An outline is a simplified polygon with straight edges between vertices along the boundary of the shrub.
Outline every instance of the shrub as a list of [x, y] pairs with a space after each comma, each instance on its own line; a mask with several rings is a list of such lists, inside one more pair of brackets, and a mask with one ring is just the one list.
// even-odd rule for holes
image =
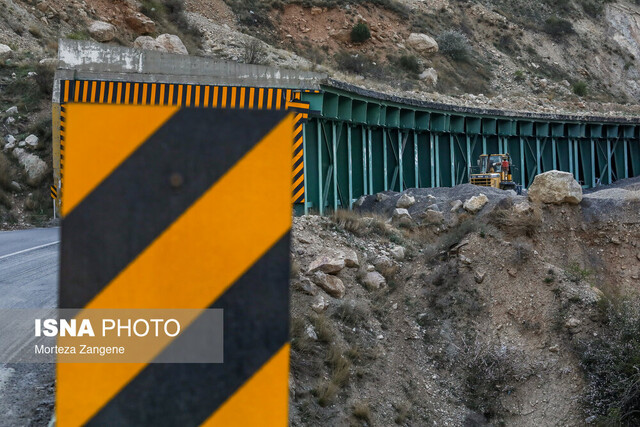
[[47, 97], [51, 97], [53, 86], [55, 67], [48, 65], [38, 64], [35, 68], [36, 75], [34, 77], [34, 81], [38, 86], [41, 92], [47, 96]]
[[352, 29], [350, 35], [351, 41], [355, 43], [361, 43], [371, 38], [370, 30], [366, 23], [362, 22], [358, 22]]
[[9, 161], [4, 153], [0, 152], [0, 188], [10, 189], [9, 188], [12, 181], [11, 170]]
[[514, 74], [514, 80], [517, 81], [524, 81], [525, 79], [525, 75], [524, 71], [520, 70], [517, 70]]
[[255, 64], [259, 65], [264, 63], [266, 59], [266, 51], [263, 45], [258, 39], [252, 39], [244, 43], [244, 51], [243, 58], [245, 63], [250, 64]]
[[356, 74], [364, 74], [369, 68], [373, 67], [372, 61], [366, 56], [357, 54], [353, 55], [345, 51], [336, 54], [335, 58], [338, 68], [344, 71], [349, 72]]
[[364, 402], [355, 402], [353, 409], [353, 416], [357, 419], [366, 422], [369, 426], [371, 423], [371, 412], [368, 404]]
[[603, 0], [582, 0], [581, 4], [583, 9], [585, 13], [593, 18], [597, 18], [602, 14], [604, 7]]
[[544, 22], [543, 30], [547, 33], [553, 36], [560, 36], [572, 33], [574, 31], [571, 23], [567, 20], [560, 18], [556, 16], [551, 16]]
[[585, 96], [588, 92], [588, 88], [586, 82], [582, 81], [578, 81], [573, 84], [572, 89], [574, 93], [575, 94], [581, 97]]
[[471, 51], [470, 43], [467, 37], [459, 31], [449, 30], [441, 33], [436, 40], [438, 44], [440, 52], [457, 61], [459, 61], [467, 59]]
[[419, 61], [415, 56], [411, 55], [402, 55], [398, 60], [398, 64], [401, 68], [410, 73], [417, 74], [421, 73], [421, 65]]
[[640, 300], [608, 301], [603, 309], [606, 323], [603, 331], [596, 336], [588, 333], [589, 341], [579, 343], [576, 349], [581, 356], [581, 363], [587, 382], [586, 404], [591, 415], [599, 416], [602, 425], [639, 425], [640, 421]]

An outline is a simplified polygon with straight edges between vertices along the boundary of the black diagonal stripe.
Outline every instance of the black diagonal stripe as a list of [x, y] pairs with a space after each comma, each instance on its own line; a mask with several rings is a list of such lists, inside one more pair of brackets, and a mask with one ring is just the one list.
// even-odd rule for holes
[[[299, 167], [300, 163], [301, 165], [304, 159], [304, 156], [301, 156], [295, 163], [293, 166], [293, 170], [294, 170]], [[297, 156], [297, 151], [296, 154]]]
[[294, 189], [293, 193], [294, 197], [300, 190], [304, 188], [304, 181], [303, 181]]
[[235, 392], [288, 341], [289, 305], [288, 275], [289, 265], [289, 233], [287, 233], [230, 288], [210, 307], [224, 309], [224, 364], [150, 364], [95, 415], [88, 425], [95, 426], [199, 426]]
[[[71, 212], [64, 218], [62, 230], [60, 308], [82, 308], [225, 173], [281, 121], [286, 113], [272, 111], [256, 112], [209, 109], [184, 109], [179, 111], [127, 159]], [[176, 188], [171, 186], [172, 178], [183, 183]]]

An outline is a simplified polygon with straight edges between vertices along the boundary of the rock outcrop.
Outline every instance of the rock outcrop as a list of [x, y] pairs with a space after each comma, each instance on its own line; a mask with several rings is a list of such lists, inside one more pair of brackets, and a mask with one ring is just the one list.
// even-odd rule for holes
[[101, 21], [94, 21], [89, 24], [87, 29], [92, 38], [97, 41], [102, 42], [106, 42], [110, 41], [114, 39], [116, 35], [116, 27], [109, 23]]
[[32, 186], [37, 186], [44, 178], [48, 172], [48, 168], [46, 163], [36, 155], [27, 152], [21, 148], [15, 148], [12, 153], [24, 169], [27, 176], [27, 183]]
[[552, 204], [560, 204], [564, 203], [575, 204], [579, 204], [583, 198], [582, 189], [571, 173], [553, 170], [536, 176], [528, 191], [528, 197], [533, 202]]
[[411, 33], [406, 41], [406, 45], [412, 48], [416, 51], [421, 54], [429, 54], [439, 52], [438, 44], [435, 39], [425, 34], [417, 33]]

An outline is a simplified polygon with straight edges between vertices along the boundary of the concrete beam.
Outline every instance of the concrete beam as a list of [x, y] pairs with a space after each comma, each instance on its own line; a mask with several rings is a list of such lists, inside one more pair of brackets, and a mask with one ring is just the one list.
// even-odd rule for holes
[[[212, 58], [191, 56], [128, 48], [85, 41], [60, 39], [58, 53], [59, 60], [56, 80], [71, 78], [79, 79], [159, 83], [165, 83], [267, 87], [276, 87], [298, 89], [320, 89], [320, 82], [326, 80], [326, 75], [312, 72], [291, 70], [260, 65], [245, 64], [219, 60]], [[53, 103], [59, 103], [58, 92], [54, 91]]]

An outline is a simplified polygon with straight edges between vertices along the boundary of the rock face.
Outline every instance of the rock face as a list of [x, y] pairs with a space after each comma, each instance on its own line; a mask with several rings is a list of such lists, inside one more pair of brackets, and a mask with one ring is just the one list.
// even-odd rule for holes
[[480, 211], [484, 207], [488, 201], [487, 196], [481, 193], [477, 196], [474, 196], [464, 202], [463, 208], [471, 213], [476, 213]]
[[5, 58], [11, 56], [12, 52], [12, 49], [8, 46], [4, 44], [0, 44], [0, 58]]
[[443, 213], [432, 209], [428, 209], [421, 215], [422, 223], [431, 225], [434, 224], [440, 224], [444, 222], [444, 217]]
[[348, 249], [344, 251], [344, 258], [345, 264], [347, 267], [351, 267], [355, 268], [360, 267], [360, 264], [357, 253], [353, 250], [352, 249]]
[[563, 203], [578, 204], [582, 201], [582, 189], [571, 173], [553, 170], [536, 176], [531, 186], [528, 191], [528, 196], [531, 201], [550, 204], [559, 204]]
[[345, 266], [345, 257], [343, 253], [338, 253], [334, 254], [324, 254], [319, 256], [310, 263], [308, 270], [309, 274], [318, 271], [325, 273], [331, 274], [335, 274], [341, 271]]
[[116, 35], [116, 27], [109, 23], [101, 21], [92, 21], [88, 27], [88, 31], [92, 38], [100, 42], [106, 42], [110, 41], [114, 39]]
[[188, 51], [178, 36], [167, 34], [163, 34], [154, 39], [149, 36], [142, 36], [137, 38], [134, 42], [134, 47], [147, 50], [154, 50], [163, 52], [188, 55]]
[[427, 54], [434, 53], [438, 52], [438, 44], [435, 39], [425, 34], [415, 33], [411, 33], [406, 41], [406, 45], [412, 48], [421, 54]]
[[25, 139], [25, 141], [26, 145], [32, 148], [37, 148], [39, 145], [39, 138], [36, 136], [32, 134]]
[[42, 180], [48, 172], [48, 168], [45, 162], [35, 155], [31, 154], [20, 148], [15, 148], [12, 155], [15, 157], [25, 170], [27, 177], [27, 183], [32, 186], [37, 186]]
[[326, 274], [320, 271], [316, 271], [311, 277], [311, 280], [326, 292], [326, 293], [335, 298], [342, 298], [346, 291], [345, 287], [341, 279], [337, 277], [332, 275]]
[[393, 212], [393, 220], [395, 221], [399, 221], [406, 220], [411, 221], [412, 218], [407, 209], [403, 208], [396, 208]]
[[397, 208], [403, 208], [405, 209], [410, 207], [414, 205], [415, 203], [415, 198], [407, 194], [402, 194], [398, 201], [396, 205]]
[[428, 68], [422, 72], [419, 76], [420, 79], [425, 81], [428, 84], [432, 86], [436, 86], [437, 84], [438, 79], [438, 75], [437, 71], [433, 68]]
[[376, 271], [372, 272], [368, 272], [364, 277], [362, 281], [365, 286], [370, 289], [379, 289], [385, 286], [386, 282], [385, 278], [381, 274]]
[[149, 34], [155, 31], [155, 22], [145, 15], [141, 13], [137, 13], [134, 15], [132, 15], [125, 18], [125, 21], [129, 27], [139, 35], [144, 35]]

